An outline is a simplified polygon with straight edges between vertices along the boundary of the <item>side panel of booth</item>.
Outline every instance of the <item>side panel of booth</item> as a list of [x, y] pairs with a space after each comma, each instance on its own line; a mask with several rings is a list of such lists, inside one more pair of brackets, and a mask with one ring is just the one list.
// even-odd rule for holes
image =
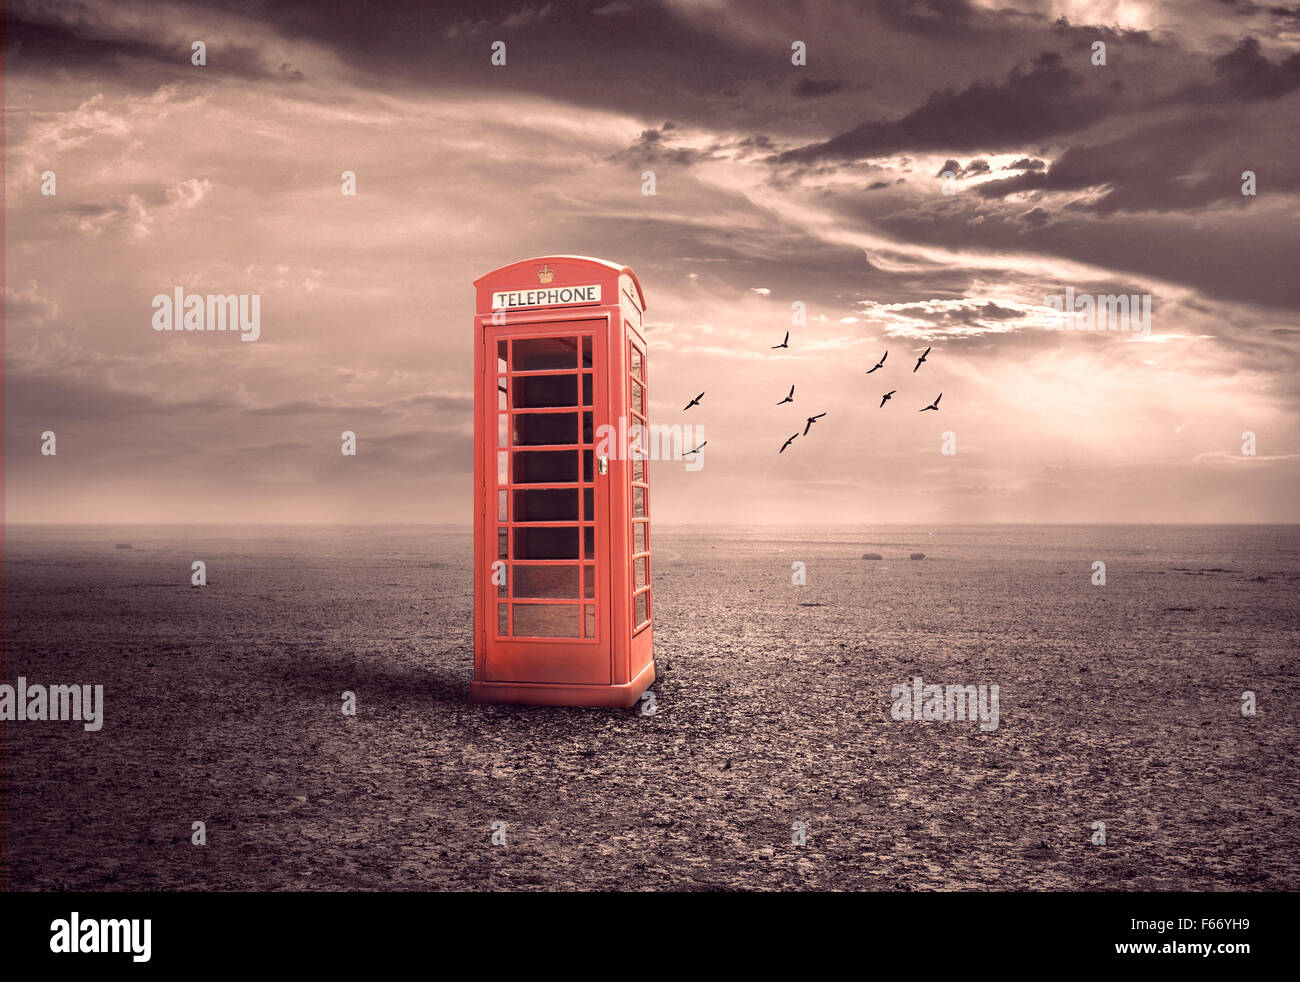
[[[637, 676], [653, 660], [653, 590], [641, 589], [650, 583], [653, 561], [650, 555], [636, 556], [651, 551], [652, 521], [637, 521], [641, 517], [648, 519], [652, 512], [652, 497], [649, 475], [653, 463], [645, 458], [630, 476], [625, 500], [628, 513], [621, 524], [626, 543], [624, 566], [628, 569], [624, 597], [628, 621], [626, 647], [629, 679]], [[621, 404], [632, 423], [638, 410], [649, 424], [649, 394], [654, 391], [648, 364], [648, 347], [644, 338], [643, 313], [637, 290], [630, 277], [623, 275], [620, 279], [620, 305], [624, 315], [624, 329], [620, 332], [623, 351], [623, 363], [620, 377], [625, 389]], [[640, 390], [640, 406], [633, 405], [634, 375]], [[647, 452], [652, 442], [648, 433], [642, 441]], [[637, 514], [638, 495], [642, 503], [643, 517]], [[638, 567], [644, 569], [644, 579], [638, 584]], [[648, 615], [644, 621], [638, 614], [643, 605]]]

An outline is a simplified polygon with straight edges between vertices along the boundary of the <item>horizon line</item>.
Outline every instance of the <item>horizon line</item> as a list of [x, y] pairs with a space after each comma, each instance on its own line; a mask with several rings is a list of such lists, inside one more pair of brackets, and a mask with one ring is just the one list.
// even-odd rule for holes
[[[1243, 521], [1224, 520], [1196, 522], [1092, 521], [1088, 522], [1022, 522], [1016, 521], [944, 522], [792, 522], [778, 523], [756, 522], [714, 522], [689, 523], [660, 521], [654, 525], [659, 528], [777, 528], [800, 527], [829, 528], [849, 526], [874, 527], [966, 527], [979, 526], [1002, 527], [1214, 527], [1218, 526], [1253, 527], [1300, 526], [1300, 521]], [[473, 522], [263, 522], [191, 521], [173, 522], [141, 521], [93, 522], [0, 522], [0, 529], [42, 527], [86, 528], [103, 527], [234, 527], [367, 528], [416, 527], [473, 529]]]

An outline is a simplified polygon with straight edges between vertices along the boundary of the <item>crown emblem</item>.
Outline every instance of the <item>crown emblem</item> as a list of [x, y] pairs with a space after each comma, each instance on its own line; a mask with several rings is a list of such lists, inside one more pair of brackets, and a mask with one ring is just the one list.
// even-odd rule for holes
[[547, 284], [551, 283], [555, 272], [548, 266], [544, 265], [537, 270], [539, 284]]

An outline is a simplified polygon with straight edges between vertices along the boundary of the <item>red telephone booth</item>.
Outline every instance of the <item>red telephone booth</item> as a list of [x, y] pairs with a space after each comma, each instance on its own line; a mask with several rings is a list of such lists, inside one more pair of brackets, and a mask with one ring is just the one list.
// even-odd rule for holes
[[645, 304], [639, 280], [630, 268], [594, 258], [552, 256], [513, 263], [478, 278], [475, 326], [475, 553], [474, 564], [475, 658], [471, 700], [583, 706], [631, 706], [654, 680], [648, 466], [629, 435], [646, 426], [648, 375], [642, 320]]

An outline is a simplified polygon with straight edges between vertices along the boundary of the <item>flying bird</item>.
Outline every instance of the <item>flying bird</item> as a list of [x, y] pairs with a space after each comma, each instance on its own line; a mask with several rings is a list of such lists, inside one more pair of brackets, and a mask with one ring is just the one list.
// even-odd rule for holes
[[788, 342], [790, 333], [788, 330], [785, 334], [785, 338], [781, 344], [775, 346], [771, 346], [772, 349], [783, 348], [788, 348]]
[[923, 408], [920, 412], [931, 410], [938, 411], [938, 403], [942, 396], [942, 392], [936, 398], [933, 403]]
[[883, 367], [888, 354], [887, 349], [882, 357], [873, 368], [867, 371], [866, 374], [870, 374]]
[[824, 413], [812, 417], [808, 417], [806, 421], [806, 427], [802, 434], [806, 436], [812, 424], [827, 414], [825, 411]]
[[891, 391], [883, 395], [880, 407], [883, 407], [888, 400], [894, 395], [897, 390], [891, 390]]
[[919, 369], [920, 365], [925, 362], [931, 348], [927, 347], [926, 351], [921, 355], [913, 369], [914, 374]]
[[783, 453], [786, 448], [790, 445], [799, 434], [796, 431], [796, 434], [792, 435], [783, 445], [778, 453]]
[[685, 452], [684, 451], [683, 456], [696, 453], [700, 450], [707, 445], [707, 441], [705, 441], [693, 449]]
[[701, 392], [698, 396], [693, 399], [684, 407], [683, 411], [689, 410], [692, 406], [696, 406], [700, 404], [700, 401], [703, 397], [705, 393]]
[[793, 396], [795, 387], [793, 384], [787, 397], [777, 404], [778, 405], [789, 403], [793, 401]]

